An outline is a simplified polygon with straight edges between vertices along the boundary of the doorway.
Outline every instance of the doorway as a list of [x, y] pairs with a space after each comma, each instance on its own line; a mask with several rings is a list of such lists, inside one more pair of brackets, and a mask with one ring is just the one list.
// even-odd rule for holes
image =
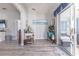
[[58, 25], [59, 23], [58, 28], [59, 28], [58, 33], [58, 44], [61, 48], [63, 50], [68, 54], [70, 55], [74, 55], [75, 53], [75, 45], [74, 32], [75, 31], [74, 28], [75, 27], [74, 24], [74, 17], [73, 19], [74, 11], [74, 7], [72, 3], [71, 5], [69, 5], [63, 10], [58, 14], [58, 18], [57, 18], [59, 22]]

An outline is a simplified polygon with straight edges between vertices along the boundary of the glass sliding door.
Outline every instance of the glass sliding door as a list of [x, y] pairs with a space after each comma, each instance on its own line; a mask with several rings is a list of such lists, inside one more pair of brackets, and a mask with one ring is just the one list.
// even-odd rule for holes
[[73, 18], [74, 20], [73, 15], [73, 6], [74, 5], [70, 6], [62, 11], [59, 15], [59, 21], [60, 19], [59, 24], [59, 44], [62, 49], [67, 53], [70, 55], [74, 55], [74, 35], [73, 37], [74, 33], [74, 22]]

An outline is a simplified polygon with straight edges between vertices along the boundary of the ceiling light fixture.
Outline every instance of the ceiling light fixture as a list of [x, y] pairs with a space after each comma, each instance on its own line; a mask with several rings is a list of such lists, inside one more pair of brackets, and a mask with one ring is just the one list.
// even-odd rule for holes
[[4, 10], [6, 10], [6, 8], [1, 8]]
[[33, 8], [31, 9], [34, 11], [37, 9]]

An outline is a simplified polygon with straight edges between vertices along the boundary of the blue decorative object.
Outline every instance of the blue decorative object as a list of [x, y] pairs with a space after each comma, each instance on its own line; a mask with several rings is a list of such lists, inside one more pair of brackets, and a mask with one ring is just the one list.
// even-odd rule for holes
[[53, 37], [51, 36], [56, 34], [53, 32], [47, 32], [47, 36], [50, 38]]
[[5, 23], [5, 20], [0, 20], [0, 23]]
[[5, 20], [2, 20], [1, 18], [0, 23], [0, 30], [1, 30], [5, 29], [6, 25], [6, 24]]
[[50, 40], [55, 39], [51, 37], [55, 36], [54, 25], [50, 25], [48, 29], [49, 29], [47, 33], [47, 35]]
[[45, 25], [43, 24], [47, 25], [48, 23], [47, 19], [35, 19], [37, 20], [32, 20], [32, 23], [34, 24], [38, 24]]

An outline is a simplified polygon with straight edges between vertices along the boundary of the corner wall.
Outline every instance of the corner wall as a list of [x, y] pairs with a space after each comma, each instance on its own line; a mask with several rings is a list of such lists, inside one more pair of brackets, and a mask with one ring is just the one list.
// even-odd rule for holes
[[[51, 15], [52, 11], [48, 12], [47, 14], [41, 13], [31, 10], [30, 6], [28, 9], [28, 23], [33, 29], [35, 35], [35, 39], [47, 39], [47, 36], [48, 26], [54, 24], [54, 20], [52, 16]], [[48, 22], [47, 24], [34, 24], [33, 21], [42, 21], [40, 20], [44, 20]], [[44, 11], [44, 10], [43, 9], [43, 11]]]
[[[18, 27], [17, 27], [17, 20], [19, 20], [20, 19], [20, 13], [14, 8], [14, 6], [10, 4], [9, 4], [11, 7], [8, 6], [8, 4], [5, 5], [5, 6], [8, 6], [6, 10], [0, 10], [0, 19], [3, 19], [6, 20], [6, 22], [7, 24], [6, 24], [7, 29], [6, 29], [6, 37], [7, 35], [12, 35], [14, 37], [13, 40], [16, 40], [17, 37], [17, 29]], [[11, 8], [13, 8], [11, 11]], [[4, 4], [3, 4], [4, 5]], [[14, 10], [13, 9], [14, 9]]]

